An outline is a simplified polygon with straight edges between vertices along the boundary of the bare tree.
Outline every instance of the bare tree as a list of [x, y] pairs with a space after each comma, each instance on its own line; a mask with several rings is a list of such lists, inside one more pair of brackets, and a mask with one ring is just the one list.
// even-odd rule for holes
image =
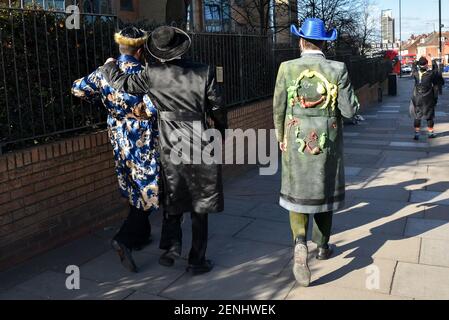
[[374, 1], [370, 0], [362, 0], [362, 8], [360, 13], [359, 26], [359, 42], [360, 54], [364, 55], [368, 54], [372, 50], [371, 45], [379, 40], [379, 29], [377, 28], [378, 22], [380, 18], [376, 13]]
[[342, 51], [346, 51], [351, 54], [357, 54], [366, 55], [370, 48], [370, 44], [375, 41], [378, 31], [377, 25], [378, 23], [375, 13], [373, 0], [298, 0], [299, 9], [299, 20], [302, 21], [308, 17], [316, 17], [322, 19], [328, 28], [337, 28], [339, 36], [336, 42], [332, 44], [331, 50], [335, 55]]
[[[231, 0], [230, 3], [229, 17], [240, 28], [244, 28], [254, 30], [261, 34], [274, 33], [281, 32], [289, 27], [291, 23], [296, 23], [297, 11], [296, 0]], [[223, 1], [215, 0], [219, 2]]]
[[356, 22], [361, 5], [361, 0], [298, 0], [299, 14], [299, 20], [302, 21], [306, 18], [311, 17], [316, 17], [322, 19], [328, 28], [333, 27], [340, 31], [351, 31], [355, 28]]

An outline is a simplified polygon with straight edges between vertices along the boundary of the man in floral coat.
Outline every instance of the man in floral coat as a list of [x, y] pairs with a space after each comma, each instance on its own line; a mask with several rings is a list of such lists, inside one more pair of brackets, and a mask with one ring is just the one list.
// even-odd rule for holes
[[[119, 186], [122, 195], [129, 200], [130, 211], [121, 228], [112, 241], [112, 245], [119, 255], [122, 264], [133, 272], [138, 271], [131, 254], [131, 250], [138, 250], [150, 242], [151, 226], [148, 217], [152, 212], [157, 210], [159, 205], [158, 189], [159, 177], [159, 156], [156, 148], [158, 141], [158, 135], [156, 110], [147, 95], [137, 96], [120, 92], [112, 88], [105, 80], [102, 74], [97, 70], [89, 75], [74, 82], [72, 92], [76, 96], [89, 101], [100, 97], [108, 112], [107, 122], [111, 144], [112, 144]], [[143, 46], [147, 39], [147, 33], [134, 27], [128, 27], [114, 35], [121, 54], [117, 61], [118, 67], [124, 72], [128, 74], [136, 73], [142, 70], [141, 60], [143, 56]]]
[[282, 63], [279, 69], [274, 96], [274, 122], [282, 155], [282, 184], [279, 204], [290, 212], [290, 223], [295, 243], [293, 272], [298, 283], [303, 286], [309, 286], [311, 276], [307, 261], [308, 256], [307, 239], [307, 228], [310, 215], [314, 217], [314, 225], [312, 239], [318, 246], [317, 259], [328, 259], [332, 252], [329, 242], [332, 224], [332, 212], [339, 209], [344, 205], [345, 189], [345, 181], [343, 159], [343, 117], [352, 118], [357, 112], [359, 105], [349, 78], [347, 69], [344, 63], [327, 60], [322, 51], [325, 41], [336, 40], [336, 30], [326, 32], [323, 21], [317, 19], [306, 19], [300, 31], [294, 25], [290, 28], [294, 35], [300, 38], [301, 58]]

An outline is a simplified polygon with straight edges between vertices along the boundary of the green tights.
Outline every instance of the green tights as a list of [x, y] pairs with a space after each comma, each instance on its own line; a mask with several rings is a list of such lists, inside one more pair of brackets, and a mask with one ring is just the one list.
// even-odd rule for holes
[[[318, 213], [313, 215], [314, 220], [312, 234], [312, 241], [318, 245], [318, 247], [324, 247], [328, 244], [330, 237], [332, 225], [332, 217], [333, 213], [329, 212]], [[310, 214], [304, 214], [291, 211], [289, 212], [291, 229], [293, 234], [293, 239], [305, 243], [307, 240], [307, 231], [309, 222]]]

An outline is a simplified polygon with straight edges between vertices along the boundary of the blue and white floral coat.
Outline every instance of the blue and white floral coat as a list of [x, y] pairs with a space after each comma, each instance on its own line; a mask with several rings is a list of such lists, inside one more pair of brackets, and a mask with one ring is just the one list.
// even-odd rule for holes
[[[120, 189], [123, 196], [129, 199], [131, 205], [145, 211], [155, 211], [159, 205], [159, 155], [157, 151], [158, 137], [157, 118], [156, 109], [147, 95], [137, 96], [117, 91], [108, 85], [101, 73], [97, 70], [85, 77], [75, 81], [72, 87], [72, 94], [87, 101], [92, 101], [97, 98], [101, 99], [108, 112], [107, 121], [110, 139], [113, 149], [117, 176]], [[118, 66], [126, 73], [137, 73], [143, 69], [141, 63], [132, 56], [122, 55], [117, 61]]]

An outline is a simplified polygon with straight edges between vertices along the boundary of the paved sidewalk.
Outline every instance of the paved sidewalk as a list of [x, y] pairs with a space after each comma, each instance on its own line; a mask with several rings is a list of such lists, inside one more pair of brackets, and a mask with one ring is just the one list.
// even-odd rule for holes
[[[155, 241], [148, 248], [134, 255], [141, 272], [137, 274], [130, 274], [119, 264], [117, 256], [108, 247], [116, 226], [86, 237], [33, 259], [15, 268], [0, 274], [0, 299], [430, 299], [449, 299], [449, 88], [445, 89], [438, 108], [436, 131], [440, 134], [437, 139], [429, 141], [425, 135], [417, 142], [412, 140], [412, 123], [408, 116], [408, 106], [413, 80], [406, 78], [399, 81], [399, 96], [385, 98], [380, 106], [369, 109], [363, 114], [367, 120], [358, 125], [345, 127], [347, 190], [347, 207], [335, 214], [332, 241], [337, 247], [335, 255], [328, 261], [311, 260], [312, 284], [308, 289], [296, 286], [292, 273], [292, 241], [286, 212], [277, 205], [281, 176], [259, 176], [256, 168], [226, 184], [226, 211], [222, 214], [210, 216], [210, 239], [208, 255], [218, 264], [210, 274], [194, 277], [185, 273], [185, 259], [170, 269], [158, 265], [159, 250], [157, 246], [160, 232], [160, 216], [152, 216]], [[65, 286], [67, 265], [80, 265], [81, 290], [67, 290]], [[189, 222], [186, 218], [184, 256], [188, 251], [190, 241]]]

